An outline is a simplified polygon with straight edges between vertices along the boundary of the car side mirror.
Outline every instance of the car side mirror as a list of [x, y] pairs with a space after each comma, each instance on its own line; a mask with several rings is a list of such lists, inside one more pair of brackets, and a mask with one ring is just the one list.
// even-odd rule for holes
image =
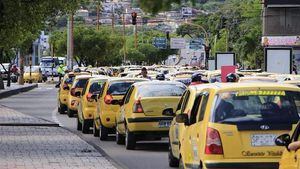
[[79, 91], [75, 92], [75, 96], [78, 97], [82, 96], [81, 95], [81, 93], [82, 92]]
[[183, 113], [181, 114], [176, 115], [176, 119], [175, 119], [177, 123], [184, 123], [187, 127], [189, 124], [188, 115]]
[[70, 90], [69, 86], [64, 86], [63, 89], [66, 90]]
[[164, 110], [163, 109], [162, 115], [169, 116], [175, 116], [175, 114], [172, 108], [168, 108]]
[[91, 99], [95, 100], [96, 102], [98, 99], [98, 94], [94, 93], [93, 95], [92, 93]]
[[124, 100], [122, 99], [119, 100], [119, 105], [122, 106], [124, 105]]
[[55, 86], [55, 88], [59, 88], [60, 87], [60, 83], [57, 83]]
[[291, 142], [291, 138], [289, 134], [283, 134], [279, 136], [275, 139], [275, 144], [278, 146], [285, 146], [288, 150], [288, 147]]
[[120, 105], [121, 101], [122, 103], [122, 99], [120, 100], [115, 100], [117, 99], [111, 101], [112, 106], [113, 105]]

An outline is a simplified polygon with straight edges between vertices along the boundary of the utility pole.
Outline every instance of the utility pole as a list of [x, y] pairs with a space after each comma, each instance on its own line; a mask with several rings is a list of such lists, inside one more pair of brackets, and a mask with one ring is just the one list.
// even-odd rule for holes
[[114, 11], [114, 3], [112, 6], [112, 32], [114, 35], [114, 24], [115, 20]]
[[74, 50], [73, 45], [73, 13], [71, 14], [70, 15], [68, 19], [68, 24], [67, 41], [67, 56], [68, 60], [67, 58], [68, 69], [71, 70], [73, 69], [73, 48]]
[[99, 10], [100, 6], [98, 1], [97, 6], [97, 23], [96, 21], [97, 25], [97, 29], [99, 32], [99, 27], [100, 17], [100, 13], [99, 15], [100, 11], [100, 8]]
[[135, 49], [137, 49], [138, 45], [137, 40], [138, 40], [137, 27], [137, 23], [134, 27], [135, 33]]
[[24, 61], [25, 57], [24, 59], [24, 53], [22, 49], [20, 49], [20, 61], [19, 59], [20, 63], [20, 72], [19, 81], [19, 85], [24, 85], [24, 75], [23, 77], [24, 73]]
[[123, 59], [124, 65], [126, 62], [126, 51], [127, 53], [126, 49], [127, 51], [126, 47], [127, 49], [126, 44], [126, 35], [125, 37], [126, 33], [125, 31], [126, 31], [125, 23], [126, 25], [125, 21], [126, 22], [125, 14], [123, 12], [123, 56], [124, 54]]

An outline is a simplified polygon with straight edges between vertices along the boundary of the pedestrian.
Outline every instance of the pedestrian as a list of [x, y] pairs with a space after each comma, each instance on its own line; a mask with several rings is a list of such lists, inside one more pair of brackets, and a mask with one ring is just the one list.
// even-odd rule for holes
[[208, 83], [208, 81], [202, 79], [203, 74], [201, 73], [194, 73], [191, 78], [191, 84], [189, 85], [195, 85], [199, 84]]
[[57, 70], [59, 77], [59, 81], [61, 81], [61, 79], [65, 74], [65, 66], [62, 64], [60, 64]]
[[297, 71], [297, 67], [294, 63], [293, 68], [293, 73], [297, 75], [298, 74]]
[[145, 78], [151, 80], [151, 78], [152, 77], [148, 76], [147, 68], [145, 67], [143, 67], [141, 71], [142, 78]]
[[239, 75], [235, 73], [229, 73], [226, 77], [226, 82], [232, 83], [240, 81], [239, 80]]

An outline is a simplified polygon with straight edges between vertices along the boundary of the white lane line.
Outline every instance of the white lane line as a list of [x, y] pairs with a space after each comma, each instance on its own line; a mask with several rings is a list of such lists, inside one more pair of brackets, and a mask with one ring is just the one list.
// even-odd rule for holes
[[53, 110], [52, 114], [52, 118], [55, 123], [59, 124], [59, 126], [63, 127], [64, 125], [58, 120], [57, 115], [57, 108]]

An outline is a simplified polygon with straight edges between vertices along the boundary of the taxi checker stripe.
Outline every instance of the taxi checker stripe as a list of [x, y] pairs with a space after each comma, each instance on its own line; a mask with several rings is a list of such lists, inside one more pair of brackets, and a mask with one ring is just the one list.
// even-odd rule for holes
[[271, 169], [278, 169], [279, 165], [279, 163], [267, 162], [263, 163], [264, 162], [260, 163], [207, 163], [204, 165], [208, 168], [216, 168], [224, 169], [235, 168], [252, 169], [262, 169], [266, 168]]
[[143, 117], [139, 118], [128, 118], [128, 123], [132, 123], [143, 122], [157, 122], [163, 120], [171, 120], [174, 118], [172, 117]]

